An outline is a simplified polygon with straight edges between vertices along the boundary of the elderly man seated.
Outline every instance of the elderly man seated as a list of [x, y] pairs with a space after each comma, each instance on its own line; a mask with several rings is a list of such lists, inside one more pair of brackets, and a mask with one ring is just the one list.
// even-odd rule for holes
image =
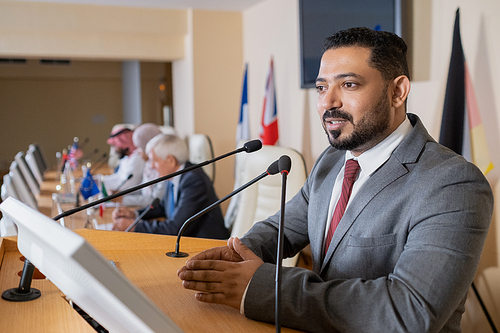
[[[214, 202], [219, 200], [208, 177], [201, 168], [199, 168], [170, 179], [166, 183], [166, 192], [159, 206], [148, 212], [144, 217], [145, 219], [164, 218], [164, 220], [140, 221], [132, 230], [138, 232], [176, 235], [185, 221]], [[151, 140], [153, 145], [148, 145], [147, 152], [153, 162], [153, 166], [159, 173], [160, 177], [179, 171], [192, 165], [188, 160], [188, 149], [186, 143], [177, 136], [161, 134]], [[221, 210], [217, 207], [191, 223], [184, 232], [185, 236], [219, 239], [225, 239], [229, 237], [229, 232], [224, 226], [224, 222]], [[113, 212], [114, 230], [124, 230], [132, 224], [142, 210], [135, 211], [121, 207]]]

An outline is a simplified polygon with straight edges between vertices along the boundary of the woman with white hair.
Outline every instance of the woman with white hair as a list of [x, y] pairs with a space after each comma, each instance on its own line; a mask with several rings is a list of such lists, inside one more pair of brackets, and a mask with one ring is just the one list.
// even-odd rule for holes
[[[147, 145], [152, 139], [161, 134], [161, 131], [158, 125], [151, 123], [147, 123], [141, 125], [136, 128], [133, 134], [132, 139], [137, 151], [145, 162], [142, 177], [142, 183], [148, 182], [159, 177], [158, 171], [153, 168], [152, 161], [148, 158], [147, 149]], [[133, 192], [124, 196], [121, 202], [125, 205], [132, 206], [143, 206], [148, 205], [156, 198], [162, 199], [165, 192], [164, 182], [159, 182], [159, 183], [146, 187], [138, 191]]]

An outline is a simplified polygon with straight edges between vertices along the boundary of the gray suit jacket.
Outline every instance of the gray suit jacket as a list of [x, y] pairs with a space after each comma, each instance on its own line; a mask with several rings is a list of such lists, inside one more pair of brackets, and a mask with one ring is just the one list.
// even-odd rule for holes
[[[328, 147], [318, 159], [301, 191], [286, 204], [284, 256], [293, 256], [310, 242], [312, 251], [313, 271], [299, 268], [282, 268], [282, 325], [309, 331], [321, 332], [459, 332], [467, 292], [475, 274], [492, 215], [493, 197], [489, 183], [475, 166], [450, 150], [436, 143], [429, 135], [416, 115], [407, 114], [414, 128], [395, 150], [387, 162], [375, 172], [354, 197], [338, 226], [327, 254], [323, 260], [322, 246], [330, 198], [335, 179], [343, 164], [345, 153]], [[245, 315], [253, 319], [274, 322], [274, 280], [276, 256], [278, 213], [264, 221], [256, 223], [242, 241], [266, 262], [256, 272], [249, 286], [245, 300]]]

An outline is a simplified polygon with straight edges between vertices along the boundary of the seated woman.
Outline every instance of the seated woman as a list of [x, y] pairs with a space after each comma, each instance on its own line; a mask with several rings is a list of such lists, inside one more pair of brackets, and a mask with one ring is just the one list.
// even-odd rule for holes
[[[154, 169], [151, 161], [146, 153], [146, 146], [152, 139], [162, 133], [157, 125], [150, 123], [146, 123], [137, 127], [133, 133], [132, 140], [138, 152], [145, 162], [142, 177], [142, 183], [148, 182], [159, 177], [158, 171]], [[144, 188], [139, 191], [133, 192], [124, 196], [123, 195], [122, 204], [130, 206], [144, 206], [149, 204], [156, 198], [162, 199], [165, 193], [165, 182], [160, 182]]]

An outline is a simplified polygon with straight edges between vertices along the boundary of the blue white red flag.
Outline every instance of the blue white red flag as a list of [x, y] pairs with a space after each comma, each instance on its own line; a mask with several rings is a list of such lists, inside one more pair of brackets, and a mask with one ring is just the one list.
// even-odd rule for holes
[[250, 138], [249, 120], [248, 109], [247, 81], [248, 66], [249, 65], [245, 65], [245, 70], [243, 84], [241, 102], [239, 119], [236, 132], [236, 140], [237, 146], [240, 141], [251, 139]]
[[274, 80], [273, 59], [271, 58], [270, 68], [268, 74], [263, 109], [262, 119], [260, 131], [260, 137], [264, 145], [275, 145], [278, 141], [278, 132], [277, 109], [276, 104], [275, 85]]
[[75, 170], [77, 166], [77, 160], [76, 156], [78, 148], [78, 141], [75, 140], [70, 149], [68, 156], [68, 160], [72, 169]]

